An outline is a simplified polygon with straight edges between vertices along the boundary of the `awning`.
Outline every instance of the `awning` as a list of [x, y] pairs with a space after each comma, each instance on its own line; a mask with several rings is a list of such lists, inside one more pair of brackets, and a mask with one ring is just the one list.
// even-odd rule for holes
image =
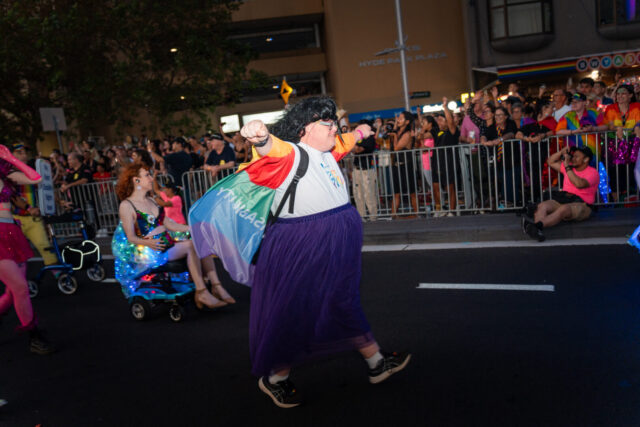
[[498, 77], [501, 81], [512, 80], [560, 72], [572, 71], [576, 71], [576, 59], [570, 59], [572, 60], [551, 61], [540, 63], [502, 67], [498, 67]]
[[505, 81], [561, 72], [584, 72], [590, 70], [604, 70], [612, 68], [617, 68], [630, 67], [636, 65], [640, 65], [640, 51], [634, 50], [624, 50], [609, 52], [588, 54], [574, 57], [569, 57], [543, 61], [532, 62], [524, 64], [520, 64], [506, 65], [497, 67], [497, 71], [498, 77], [501, 81]]

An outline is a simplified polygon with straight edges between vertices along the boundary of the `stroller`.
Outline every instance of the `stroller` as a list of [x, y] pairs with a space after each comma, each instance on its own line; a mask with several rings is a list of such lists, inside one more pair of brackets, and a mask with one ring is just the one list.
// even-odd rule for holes
[[170, 261], [136, 278], [138, 286], [132, 291], [123, 285], [122, 290], [128, 300], [130, 312], [134, 319], [141, 321], [146, 319], [156, 312], [160, 306], [169, 306], [169, 316], [172, 321], [179, 322], [185, 318], [186, 314], [185, 306], [188, 301], [193, 299], [193, 295], [196, 287], [189, 277], [186, 259]]
[[[105, 277], [105, 270], [101, 264], [100, 247], [92, 240], [95, 236], [95, 227], [85, 224], [83, 212], [74, 212], [61, 215], [51, 216], [42, 216], [52, 242], [52, 250], [58, 258], [58, 264], [45, 266], [40, 270], [34, 280], [28, 280], [30, 298], [37, 297], [42, 280], [46, 272], [57, 270], [61, 272], [56, 279], [58, 288], [63, 294], [70, 295], [74, 294], [78, 288], [78, 284], [74, 275], [76, 271], [85, 270], [89, 279], [96, 282], [102, 281]], [[66, 241], [61, 247], [56, 237], [53, 224], [73, 223], [80, 227], [82, 239]]]

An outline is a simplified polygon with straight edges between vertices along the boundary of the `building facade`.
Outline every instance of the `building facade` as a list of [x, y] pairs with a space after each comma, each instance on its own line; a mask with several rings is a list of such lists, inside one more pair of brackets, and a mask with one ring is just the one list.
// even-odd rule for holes
[[[219, 108], [216, 112], [225, 122], [234, 121], [239, 125], [256, 114], [281, 111], [285, 105], [279, 95], [281, 82], [284, 76], [296, 92], [291, 102], [308, 95], [326, 94], [335, 98], [339, 106], [347, 111], [352, 119], [377, 116], [393, 117], [394, 113], [402, 111], [404, 102], [399, 52], [376, 56], [378, 52], [395, 47], [398, 35], [394, 2], [387, 0], [310, 0], [304, 2], [285, 0], [276, 3], [256, 0], [247, 0], [234, 15], [234, 38], [248, 42], [259, 54], [259, 58], [250, 63], [250, 68], [265, 72], [271, 78], [271, 85], [248, 94], [240, 105]], [[401, 0], [401, 7], [403, 28], [406, 39], [407, 77], [412, 106], [441, 103], [443, 95], [454, 99], [470, 87], [462, 22], [462, 4], [455, 1], [443, 8], [438, 0]]]
[[570, 76], [574, 80], [589, 76], [612, 83], [617, 72], [634, 82], [640, 63], [640, 0], [593, 0], [575, 1], [551, 0], [462, 0], [466, 40], [469, 51], [469, 61], [472, 71], [472, 83], [475, 88], [480, 88], [496, 80], [501, 82], [520, 81], [525, 85], [545, 82], [555, 84], [564, 84]]

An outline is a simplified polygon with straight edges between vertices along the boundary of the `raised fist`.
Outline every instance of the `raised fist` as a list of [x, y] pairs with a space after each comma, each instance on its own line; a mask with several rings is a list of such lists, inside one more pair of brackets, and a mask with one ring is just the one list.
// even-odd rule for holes
[[268, 130], [266, 126], [262, 121], [258, 120], [253, 120], [243, 126], [241, 130], [241, 134], [245, 139], [252, 144], [257, 143], [263, 142], [267, 138], [269, 134]]

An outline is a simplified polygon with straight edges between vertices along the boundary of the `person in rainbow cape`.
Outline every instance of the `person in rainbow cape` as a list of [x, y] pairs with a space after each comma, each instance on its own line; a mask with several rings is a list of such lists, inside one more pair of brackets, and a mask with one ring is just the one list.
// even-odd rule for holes
[[[264, 188], [276, 191], [269, 208], [272, 214], [280, 204], [297, 172], [300, 161], [306, 157], [308, 161], [306, 172], [297, 182], [293, 203], [266, 228], [250, 282], [252, 286], [249, 339], [253, 374], [259, 377], [259, 389], [269, 396], [278, 407], [288, 408], [299, 406], [302, 398], [288, 377], [292, 368], [308, 360], [346, 350], [358, 350], [369, 366], [369, 382], [379, 383], [408, 365], [411, 355], [407, 353], [383, 353], [375, 340], [360, 304], [362, 221], [356, 209], [350, 204], [346, 181], [337, 162], [352, 150], [356, 142], [374, 134], [369, 125], [362, 124], [352, 132], [337, 136], [336, 106], [332, 98], [312, 96], [293, 106], [270, 130], [259, 120], [250, 121], [240, 132], [252, 144], [253, 161], [242, 165], [238, 174]], [[194, 224], [193, 207], [190, 213], [194, 243], [202, 257], [207, 241], [199, 229], [206, 231], [206, 223]], [[207, 194], [200, 201], [204, 211], [207, 207]], [[243, 201], [241, 215], [247, 216], [246, 205]], [[214, 186], [210, 191], [213, 197], [219, 187]]]
[[559, 121], [556, 128], [556, 134], [560, 136], [567, 136], [568, 145], [577, 147], [588, 146], [594, 154], [593, 164], [600, 158], [602, 153], [599, 149], [599, 136], [593, 133], [606, 130], [607, 126], [604, 122], [604, 118], [602, 113], [596, 110], [586, 108], [586, 96], [581, 93], [574, 93], [571, 99], [571, 111], [567, 112]]

